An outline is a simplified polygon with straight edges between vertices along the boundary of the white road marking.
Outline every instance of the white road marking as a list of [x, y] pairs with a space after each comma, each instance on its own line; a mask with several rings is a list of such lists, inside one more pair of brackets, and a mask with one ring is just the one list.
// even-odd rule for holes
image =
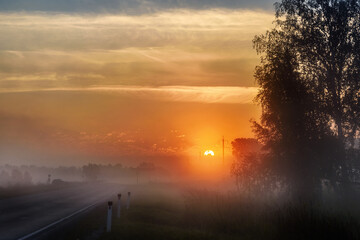
[[68, 216], [62, 218], [38, 230], [24, 236], [20, 238], [17, 239], [19, 240], [24, 240], [29, 238], [43, 231], [48, 229], [53, 226], [62, 222], [82, 212], [83, 212], [88, 209], [94, 206], [99, 203], [95, 203], [91, 205], [90, 205], [79, 210], [75, 212]]

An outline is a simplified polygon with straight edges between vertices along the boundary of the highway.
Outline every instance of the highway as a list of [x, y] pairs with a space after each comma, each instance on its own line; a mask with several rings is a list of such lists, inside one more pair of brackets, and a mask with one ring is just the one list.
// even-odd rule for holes
[[81, 184], [71, 185], [55, 190], [35, 194], [3, 199], [0, 202], [0, 240], [27, 239], [31, 239], [36, 236], [36, 232], [49, 226], [53, 227], [64, 218], [68, 220], [75, 213], [85, 210], [98, 203], [106, 203], [106, 200], [115, 195], [120, 189], [114, 185], [102, 184]]

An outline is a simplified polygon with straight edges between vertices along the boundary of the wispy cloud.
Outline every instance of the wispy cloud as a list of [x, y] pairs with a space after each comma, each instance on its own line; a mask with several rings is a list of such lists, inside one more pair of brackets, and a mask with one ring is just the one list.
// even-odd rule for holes
[[254, 68], [258, 60], [251, 42], [253, 36], [266, 30], [270, 26], [273, 19], [273, 15], [263, 11], [246, 10], [212, 9], [197, 11], [180, 9], [139, 16], [119, 15], [98, 15], [86, 14], [80, 15], [37, 13], [0, 13], [0, 88], [12, 86], [34, 88], [37, 84], [47, 87], [74, 87], [96, 85], [149, 85], [153, 86], [170, 85], [202, 85], [219, 86], [223, 85], [254, 86], [252, 78]]
[[79, 15], [36, 13], [0, 13], [0, 36], [1, 49], [14, 50], [57, 49], [77, 50], [86, 49], [119, 49], [131, 47], [152, 47], [167, 46], [175, 44], [185, 45], [190, 43], [197, 45], [202, 42], [216, 46], [231, 42], [233, 46], [237, 42], [252, 40], [254, 34], [267, 29], [273, 20], [273, 14], [265, 11], [213, 9], [199, 11], [180, 9], [139, 16], [119, 15]]
[[[263, 10], [255, 10], [254, 6], [263, 4], [265, 0], [246, 1], [218, 0], [201, 1], [183, 0], [148, 0], [63, 1], [51, 0], [22, 0], [0, 1], [0, 127], [2, 131], [0, 138], [0, 155], [20, 163], [42, 158], [41, 162], [47, 164], [49, 159], [63, 163], [63, 156], [69, 156], [71, 163], [80, 154], [88, 162], [90, 153], [97, 153], [101, 162], [110, 153], [118, 159], [122, 156], [131, 157], [140, 153], [158, 159], [160, 154], [183, 152], [189, 139], [206, 139], [205, 143], [218, 140], [218, 136], [225, 135], [230, 139], [239, 136], [252, 136], [247, 119], [258, 116], [258, 109], [251, 103], [258, 90], [253, 82], [253, 70], [259, 59], [252, 47], [251, 41], [254, 35], [264, 32], [271, 26], [273, 14]], [[172, 129], [179, 129], [179, 134], [171, 136]], [[186, 136], [183, 141], [177, 136]], [[239, 7], [250, 6], [246, 10]]]
[[0, 7], [1, 11], [50, 11], [54, 12], [81, 13], [101, 13], [108, 12], [123, 13], [135, 15], [150, 13], [172, 9], [182, 8], [193, 9], [223, 8], [234, 9], [239, 8], [262, 9], [271, 10], [274, 1], [264, 0], [254, 0], [250, 1], [246, 0], [169, 0], [165, 1], [161, 0], [92, 0], [88, 1], [80, 0], [70, 0], [72, 1], [65, 0], [61, 1], [57, 0], [31, 0], [33, 1], [25, 0], [16, 0], [6, 1], [2, 0], [0, 3]]
[[61, 91], [64, 92], [68, 91], [75, 92], [82, 92], [86, 91], [95, 92], [100, 92], [114, 94], [118, 94], [127, 97], [152, 100], [163, 101], [188, 102], [217, 103], [231, 103], [248, 104], [252, 102], [258, 91], [258, 87], [231, 87], [227, 86], [213, 87], [191, 86], [169, 86], [155, 87], [133, 86], [96, 86], [92, 87], [70, 88], [51, 88], [27, 89], [5, 90], [0, 90], [0, 93], [32, 92], [57, 92]]

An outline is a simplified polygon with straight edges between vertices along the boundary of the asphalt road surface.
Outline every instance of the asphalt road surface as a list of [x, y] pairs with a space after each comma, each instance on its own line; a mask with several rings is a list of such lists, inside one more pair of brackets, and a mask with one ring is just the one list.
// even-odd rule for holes
[[75, 185], [71, 185], [55, 190], [34, 194], [4, 199], [0, 200], [0, 240], [16, 239], [20, 239], [62, 219], [72, 215], [80, 210], [85, 209], [97, 203], [104, 203], [105, 205], [106, 200], [115, 195], [120, 190], [118, 186], [103, 184], [77, 184]]

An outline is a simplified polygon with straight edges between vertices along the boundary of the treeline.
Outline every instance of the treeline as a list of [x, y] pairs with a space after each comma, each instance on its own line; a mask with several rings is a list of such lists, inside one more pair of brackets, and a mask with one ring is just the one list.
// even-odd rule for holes
[[90, 164], [86, 165], [81, 168], [82, 172], [82, 177], [87, 181], [113, 181], [127, 183], [142, 183], [152, 181], [160, 181], [165, 179], [169, 179], [170, 175], [166, 169], [156, 166], [152, 163], [147, 162], [143, 162], [136, 167], [125, 167], [120, 164], [112, 165]]
[[124, 183], [142, 183], [152, 181], [159, 181], [169, 177], [168, 173], [165, 169], [158, 167], [151, 163], [144, 162], [135, 167], [129, 167], [118, 164], [88, 164], [81, 167], [68, 166], [52, 167], [47, 167], [28, 165], [17, 166], [8, 164], [0, 166], [0, 187], [23, 186], [29, 185], [48, 184], [68, 182], [100, 181], [108, 181]]
[[49, 174], [50, 176], [50, 182], [52, 176], [58, 178], [66, 179], [68, 181], [80, 181], [82, 173], [81, 168], [75, 167], [65, 167], [63, 166], [54, 168], [30, 165], [26, 165], [18, 166], [6, 164], [7, 165], [0, 166], [0, 186], [4, 187], [5, 186], [24, 185], [43, 184], [47, 184], [49, 180]]
[[[252, 179], [252, 185], [265, 188], [285, 189], [295, 197], [312, 198], [319, 194], [324, 182], [341, 196], [350, 189], [350, 185], [360, 174], [359, 146], [355, 143], [360, 136], [360, 1], [356, 0], [283, 0], [275, 4], [276, 10], [275, 27], [264, 34], [256, 36], [253, 41], [254, 47], [261, 58], [261, 63], [256, 67], [254, 76], [259, 87], [259, 91], [256, 100], [262, 107], [262, 114], [259, 122], [253, 121], [253, 128], [258, 142], [263, 146], [260, 154], [246, 154], [250, 165], [243, 168], [258, 168], [248, 176], [248, 180]], [[237, 174], [246, 174], [234, 165], [233, 172]], [[233, 145], [238, 146], [236, 140]]]

